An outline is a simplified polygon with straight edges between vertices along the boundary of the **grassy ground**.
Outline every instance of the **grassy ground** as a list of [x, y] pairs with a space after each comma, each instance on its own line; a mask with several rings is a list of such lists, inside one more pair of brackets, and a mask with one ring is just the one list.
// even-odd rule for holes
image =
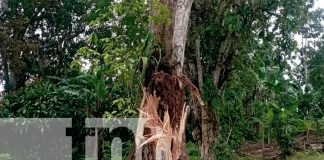
[[324, 153], [312, 152], [300, 152], [296, 153], [292, 156], [287, 158], [287, 160], [324, 160]]

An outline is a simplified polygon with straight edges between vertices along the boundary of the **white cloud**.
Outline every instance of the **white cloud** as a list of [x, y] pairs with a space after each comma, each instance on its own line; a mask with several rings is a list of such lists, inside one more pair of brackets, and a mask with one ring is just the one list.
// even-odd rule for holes
[[322, 8], [324, 9], [324, 0], [316, 0], [314, 6], [315, 9]]

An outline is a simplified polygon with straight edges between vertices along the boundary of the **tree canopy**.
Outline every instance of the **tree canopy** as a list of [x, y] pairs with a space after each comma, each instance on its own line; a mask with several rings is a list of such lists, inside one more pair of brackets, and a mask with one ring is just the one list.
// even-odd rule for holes
[[[172, 132], [180, 127], [183, 118], [185, 123], [184, 136], [180, 132], [183, 141], [172, 140], [172, 157], [178, 159], [235, 159], [247, 152], [244, 147], [261, 147], [260, 154], [271, 148], [278, 153], [269, 158], [287, 157], [300, 148], [304, 149], [315, 144], [321, 144], [323, 152], [324, 110], [324, 42], [323, 31], [324, 9], [316, 8], [314, 0], [148, 0], [119, 0], [2, 0], [0, 4], [0, 78], [4, 89], [0, 101], [0, 118], [24, 117], [29, 118], [73, 118], [79, 127], [84, 123], [82, 118], [132, 118], [144, 116], [140, 112], [148, 108], [143, 102], [150, 101], [150, 96], [158, 96], [154, 112], [148, 114], [158, 113], [156, 117], [166, 124], [165, 117], [170, 116]], [[110, 152], [106, 151], [111, 145], [105, 136], [108, 132], [100, 129], [99, 159], [109, 159]], [[134, 140], [129, 133], [123, 135], [126, 140], [123, 154], [124, 158], [132, 154]], [[84, 143], [74, 139], [74, 157], [84, 157]], [[81, 129], [82, 133], [73, 133], [81, 137], [87, 131]], [[188, 105], [188, 117], [182, 117], [186, 109]], [[314, 137], [322, 140], [315, 142]], [[297, 141], [304, 138], [303, 143]]]

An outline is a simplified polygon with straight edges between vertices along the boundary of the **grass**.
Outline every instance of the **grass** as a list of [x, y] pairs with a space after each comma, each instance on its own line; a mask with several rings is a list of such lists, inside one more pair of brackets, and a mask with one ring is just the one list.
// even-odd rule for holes
[[0, 160], [12, 160], [12, 159], [9, 154], [0, 154]]
[[306, 152], [298, 152], [293, 155], [292, 156], [287, 158], [287, 160], [324, 160], [324, 153], [313, 152], [309, 151], [304, 151]]

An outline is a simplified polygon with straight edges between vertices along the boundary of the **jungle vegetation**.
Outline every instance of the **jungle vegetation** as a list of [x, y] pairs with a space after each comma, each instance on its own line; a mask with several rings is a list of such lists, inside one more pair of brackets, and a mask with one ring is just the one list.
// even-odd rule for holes
[[[81, 159], [84, 155], [84, 143], [80, 141], [89, 131], [82, 129], [84, 118], [132, 118], [143, 117], [155, 119], [160, 124], [153, 127], [142, 126], [144, 131], [139, 135], [147, 138], [160, 132], [155, 127], [167, 127], [169, 137], [157, 138], [145, 145], [146, 151], [142, 153], [147, 160], [160, 156], [168, 160], [173, 159], [229, 160], [241, 157], [272, 158], [284, 159], [297, 151], [316, 150], [312, 146], [319, 145], [318, 152], [324, 151], [324, 43], [323, 29], [324, 10], [314, 6], [315, 0], [77, 0], [1, 0], [0, 5], [0, 77], [3, 87], [0, 103], [0, 118], [73, 118], [75, 131], [71, 134], [78, 138], [73, 140], [73, 159]], [[123, 159], [131, 159], [137, 147], [132, 134], [124, 130], [118, 130], [114, 134], [120, 136], [123, 141]], [[104, 130], [99, 130], [99, 159], [110, 159], [110, 142], [112, 137]], [[158, 145], [157, 140], [165, 141], [166, 148]], [[164, 153], [159, 155], [158, 150]]]

